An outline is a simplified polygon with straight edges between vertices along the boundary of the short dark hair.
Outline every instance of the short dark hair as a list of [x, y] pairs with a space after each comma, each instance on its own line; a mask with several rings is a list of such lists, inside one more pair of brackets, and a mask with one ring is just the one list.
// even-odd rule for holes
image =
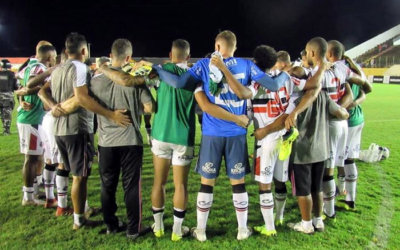
[[175, 48], [179, 50], [179, 55], [176, 55], [181, 59], [186, 59], [188, 55], [189, 57], [190, 51], [190, 45], [188, 41], [183, 39], [177, 39], [172, 42], [172, 48]]
[[274, 48], [271, 47], [266, 45], [260, 45], [255, 48], [253, 55], [256, 65], [263, 71], [267, 71], [265, 70], [269, 69], [274, 66], [277, 60], [277, 54]]
[[291, 63], [291, 61], [289, 53], [287, 51], [281, 50], [282, 51], [278, 51], [277, 54], [277, 60], [280, 61], [287, 63]]
[[71, 32], [66, 38], [65, 44], [66, 52], [69, 54], [78, 54], [82, 48], [83, 46], [87, 45], [87, 43], [86, 38], [82, 35], [75, 32]]
[[333, 56], [340, 59], [343, 57], [344, 51], [345, 50], [344, 45], [340, 42], [336, 40], [330, 40], [328, 43], [329, 46], [330, 44], [330, 52], [333, 53]]
[[44, 45], [40, 47], [39, 47], [38, 51], [38, 55], [41, 55], [42, 56], [51, 51], [56, 51], [55, 47], [51, 45]]
[[114, 56], [119, 59], [122, 60], [127, 56], [131, 56], [132, 54], [132, 45], [130, 41], [126, 39], [122, 38], [119, 38], [114, 41], [112, 45], [111, 52], [113, 55]]
[[319, 55], [321, 57], [325, 57], [325, 56], [327, 49], [327, 43], [325, 39], [321, 37], [315, 37], [310, 40], [309, 40], [308, 44], [314, 47], [316, 51]]
[[224, 30], [217, 35], [215, 40], [217, 41], [217, 40], [221, 39], [225, 40], [229, 47], [236, 47], [237, 41], [236, 36], [232, 31], [228, 30]]

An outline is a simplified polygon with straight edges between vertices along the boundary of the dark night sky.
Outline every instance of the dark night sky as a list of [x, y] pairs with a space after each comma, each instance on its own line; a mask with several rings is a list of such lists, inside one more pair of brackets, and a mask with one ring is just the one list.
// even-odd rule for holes
[[307, 40], [315, 36], [322, 36], [328, 40], [335, 39], [342, 41], [346, 47], [350, 48], [400, 23], [400, 0], [296, 0], [276, 1], [272, 0], [256, 1], [247, 0], [215, 1], [202, 0], [138, 1], [104, 1], [64, 0], [42, 1], [38, 0], [22, 1], [2, 0], [0, 4], [0, 56], [29, 56], [34, 54], [34, 47], [39, 40], [49, 40], [60, 50], [67, 34], [72, 31], [83, 33], [92, 45], [92, 56], [108, 55], [112, 41], [117, 38], [124, 37], [132, 41], [134, 49], [134, 56], [152, 56], [159, 57], [168, 56], [171, 40], [178, 38], [185, 38], [191, 43], [192, 57], [200, 57], [213, 50], [213, 40], [219, 30], [230, 29], [237, 35], [238, 45], [237, 56], [251, 56], [253, 48], [260, 44], [268, 44], [277, 50], [286, 49], [295, 59]]

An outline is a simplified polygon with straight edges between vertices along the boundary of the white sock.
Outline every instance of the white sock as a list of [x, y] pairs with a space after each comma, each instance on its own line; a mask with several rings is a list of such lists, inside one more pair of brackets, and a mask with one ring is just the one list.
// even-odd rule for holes
[[343, 194], [344, 193], [346, 189], [345, 186], [345, 176], [338, 176], [338, 187], [340, 194]]
[[185, 213], [187, 211], [177, 208], [174, 207], [174, 216], [173, 233], [174, 233], [178, 235], [182, 235], [182, 224], [184, 219]]
[[346, 178], [345, 183], [347, 192], [346, 197], [346, 201], [350, 201], [355, 202], [356, 194], [356, 189], [358, 174], [357, 168], [355, 163], [350, 163], [352, 164], [346, 164], [345, 167]]
[[154, 222], [155, 220], [155, 225], [154, 229], [155, 231], [164, 230], [163, 217], [164, 211], [164, 207], [160, 208], [158, 208], [152, 207]]
[[82, 226], [85, 220], [84, 214], [78, 214], [74, 213], [74, 224], [79, 225], [77, 226]]
[[335, 215], [335, 209], [334, 207], [336, 190], [335, 183], [333, 177], [331, 178], [333, 179], [326, 181], [323, 182], [323, 186], [324, 206], [324, 211], [329, 217], [333, 217], [331, 216]]
[[322, 221], [322, 217], [313, 217], [312, 222], [313, 225], [317, 225], [318, 223], [318, 222]]
[[26, 201], [32, 201], [34, 198], [34, 189], [33, 187], [29, 187], [23, 186], [23, 199]]
[[67, 206], [67, 200], [68, 184], [69, 178], [64, 176], [56, 175], [57, 194], [58, 200], [58, 206], [62, 208], [66, 208]]
[[286, 202], [287, 194], [288, 193], [275, 193], [275, 202], [276, 216], [276, 220], [280, 220], [284, 218], [284, 211]]
[[242, 193], [233, 193], [232, 198], [233, 198], [233, 202], [236, 212], [237, 219], [238, 223], [238, 228], [247, 228], [248, 207], [248, 193], [246, 192]]
[[33, 189], [34, 189], [34, 193], [32, 194], [37, 195], [38, 194], [38, 190], [39, 188], [38, 187], [37, 180], [38, 179], [34, 178]]
[[207, 222], [210, 209], [212, 205], [213, 199], [213, 193], [207, 193], [199, 192], [197, 198], [197, 229], [205, 229], [206, 227]]
[[273, 196], [271, 192], [267, 193], [264, 193], [260, 194], [260, 206], [262, 215], [265, 223], [266, 229], [270, 231], [275, 229], [273, 214], [274, 203]]
[[303, 227], [307, 229], [313, 227], [312, 220], [308, 221], [306, 221], [302, 220], [302, 223]]
[[84, 212], [86, 213], [90, 208], [89, 203], [88, 205], [88, 200], [86, 200], [85, 203], [85, 207]]
[[42, 174], [38, 176], [36, 176], [37, 184], [39, 185], [43, 184], [43, 178]]
[[54, 182], [55, 170], [51, 170], [46, 166], [44, 170], [44, 175], [43, 173], [44, 178], [44, 182], [46, 197], [46, 199], [51, 200], [55, 199], [54, 194]]

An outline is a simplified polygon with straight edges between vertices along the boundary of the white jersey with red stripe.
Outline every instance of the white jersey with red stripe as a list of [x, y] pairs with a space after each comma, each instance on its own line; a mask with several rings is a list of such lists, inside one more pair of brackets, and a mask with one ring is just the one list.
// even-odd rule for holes
[[[264, 88], [257, 82], [253, 82], [249, 87], [252, 93], [252, 100], [251, 100], [254, 119], [254, 124], [256, 129], [264, 127], [274, 122], [280, 116], [285, 113], [290, 113], [294, 108], [294, 104], [291, 102], [289, 102], [291, 96], [294, 92], [298, 92], [303, 90], [305, 85], [305, 81], [300, 81], [297, 79], [289, 76], [286, 72], [282, 72], [282, 74], [286, 74], [287, 78], [284, 85], [278, 91], [274, 92]], [[275, 139], [284, 133], [284, 130], [269, 134], [271, 135], [266, 136], [271, 139]], [[274, 75], [280, 72], [272, 72]]]
[[[338, 61], [333, 64], [331, 68], [325, 71], [324, 76], [321, 82], [322, 90], [327, 92], [331, 99], [337, 103], [342, 97], [345, 93], [345, 85], [348, 79], [355, 75], [342, 61]], [[314, 74], [317, 71], [313, 71]]]

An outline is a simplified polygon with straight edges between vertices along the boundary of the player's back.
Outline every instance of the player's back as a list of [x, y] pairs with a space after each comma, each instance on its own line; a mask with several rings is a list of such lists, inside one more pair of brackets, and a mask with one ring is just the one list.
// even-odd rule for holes
[[324, 76], [321, 82], [322, 90], [327, 92], [330, 98], [336, 102], [338, 102], [342, 97], [345, 93], [345, 87], [346, 81], [352, 72], [350, 70], [343, 62], [339, 61], [334, 63], [332, 67], [324, 72]]

